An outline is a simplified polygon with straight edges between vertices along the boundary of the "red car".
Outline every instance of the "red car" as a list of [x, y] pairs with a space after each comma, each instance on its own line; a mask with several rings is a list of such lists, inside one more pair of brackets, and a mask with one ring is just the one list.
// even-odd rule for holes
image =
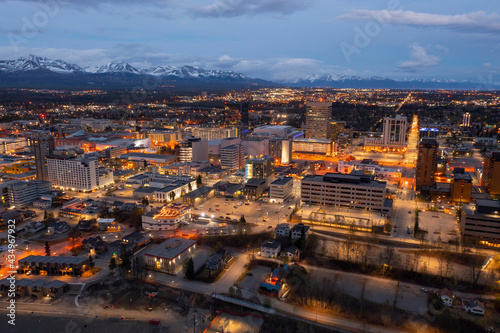
[[150, 319], [149, 322], [150, 325], [160, 325], [160, 319]]

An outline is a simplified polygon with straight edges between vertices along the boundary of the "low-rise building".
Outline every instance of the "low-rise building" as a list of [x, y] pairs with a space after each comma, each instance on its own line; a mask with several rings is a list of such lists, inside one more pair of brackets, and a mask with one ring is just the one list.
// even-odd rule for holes
[[281, 250], [281, 243], [275, 240], [267, 240], [262, 243], [261, 248], [261, 256], [269, 258], [277, 258], [279, 253]]
[[57, 256], [50, 256], [30, 255], [24, 258], [18, 260], [18, 266], [19, 264], [18, 273], [23, 274], [29, 271], [33, 272], [35, 274], [40, 274], [40, 272], [45, 272], [50, 275], [79, 275], [83, 273], [88, 264], [88, 257], [79, 257], [71, 256], [67, 257]]
[[305, 239], [306, 238], [307, 238], [309, 234], [310, 227], [303, 224], [304, 223], [299, 223], [295, 225], [294, 225], [291, 230], [291, 236], [292, 240], [296, 240], [302, 238], [303, 235]]
[[449, 289], [445, 288], [439, 291], [438, 295], [442, 301], [445, 306], [450, 307], [451, 307], [453, 302], [454, 296], [452, 292]]
[[154, 210], [147, 213], [142, 216], [142, 226], [143, 230], [174, 230], [178, 228], [181, 222], [186, 222], [191, 220], [191, 209], [188, 205], [172, 204], [172, 203], [162, 207], [160, 210]]
[[266, 179], [260, 178], [252, 178], [247, 181], [243, 190], [243, 193], [247, 199], [257, 199], [261, 197], [264, 192], [268, 187], [268, 183]]
[[100, 230], [107, 231], [119, 231], [121, 230], [121, 226], [115, 221], [115, 218], [101, 218], [97, 220], [97, 224], [98, 224]]
[[108, 251], [108, 247], [106, 242], [99, 236], [95, 237], [90, 237], [82, 241], [83, 248], [90, 251], [91, 253], [94, 252], [99, 254], [101, 253], [105, 253]]
[[284, 265], [284, 268], [274, 268], [270, 277], [265, 279], [260, 285], [259, 292], [269, 296], [276, 297], [280, 297], [284, 294], [285, 290], [284, 286], [286, 277], [290, 270], [288, 265]]
[[462, 302], [463, 308], [464, 310], [473, 314], [479, 315], [483, 316], [485, 312], [485, 308], [483, 303], [476, 299], [468, 300], [463, 298]]
[[229, 253], [228, 251], [223, 249], [219, 249], [216, 253], [212, 255], [206, 263], [205, 267], [210, 270], [217, 270], [222, 269], [230, 258]]
[[192, 256], [196, 248], [196, 240], [174, 237], [168, 239], [164, 242], [149, 249], [144, 253], [146, 266], [153, 269], [170, 272], [174, 271], [176, 266], [182, 265], [183, 261]]
[[280, 223], [282, 224], [277, 224], [275, 228], [275, 236], [276, 238], [280, 237], [284, 237], [288, 238], [290, 235], [290, 225], [287, 223]]

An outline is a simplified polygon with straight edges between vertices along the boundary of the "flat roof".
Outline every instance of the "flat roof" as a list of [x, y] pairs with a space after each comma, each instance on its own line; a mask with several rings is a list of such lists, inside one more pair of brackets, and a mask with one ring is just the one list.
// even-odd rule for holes
[[268, 240], [267, 240], [262, 243], [261, 247], [265, 247], [275, 249], [279, 248], [281, 245], [281, 243], [275, 240], [270, 240], [272, 239]]
[[177, 257], [182, 253], [188, 249], [196, 244], [196, 240], [174, 237], [168, 239], [162, 243], [151, 249], [145, 252], [145, 255], [157, 257], [169, 260], [175, 259]]
[[291, 181], [293, 181], [293, 178], [291, 177], [282, 177], [284, 178], [279, 178], [272, 182], [271, 184], [274, 185], [285, 185]]
[[73, 256], [69, 257], [53, 256], [44, 256], [34, 255], [30, 255], [26, 257], [19, 260], [19, 263], [24, 262], [50, 263], [57, 264], [73, 264], [78, 265], [84, 262], [89, 259], [86, 257], [77, 257]]

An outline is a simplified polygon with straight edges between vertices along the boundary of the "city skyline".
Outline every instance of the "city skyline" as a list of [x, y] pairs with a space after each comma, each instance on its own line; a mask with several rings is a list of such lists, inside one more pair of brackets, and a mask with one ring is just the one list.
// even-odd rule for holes
[[429, 2], [378, 1], [374, 2], [360, 1], [355, 4], [344, 1], [332, 3], [319, 0], [305, 3], [298, 1], [264, 0], [252, 2], [221, 0], [206, 2], [151, 1], [145, 4], [132, 0], [123, 2], [105, 1], [101, 2], [89, 1], [84, 4], [67, 1], [50, 0], [45, 2], [19, 1], [0, 1], [0, 9], [7, 15], [0, 29], [5, 36], [0, 43], [0, 59], [14, 59], [32, 54], [86, 66], [101, 65], [114, 61], [123, 61], [140, 68], [158, 65], [196, 65], [209, 69], [233, 70], [249, 76], [272, 80], [293, 80], [311, 75], [332, 74], [336, 75], [383, 76], [397, 79], [412, 78], [468, 80], [485, 84], [496, 82], [499, 69], [496, 54], [500, 46], [497, 8], [490, 0], [454, 6], [448, 1], [431, 7]]

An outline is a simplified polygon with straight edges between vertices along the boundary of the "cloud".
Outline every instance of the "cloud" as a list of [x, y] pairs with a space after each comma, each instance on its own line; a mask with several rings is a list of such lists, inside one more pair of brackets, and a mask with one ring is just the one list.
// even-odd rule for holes
[[251, 77], [258, 77], [276, 80], [292, 79], [306, 76], [320, 71], [321, 62], [315, 59], [301, 58], [281, 57], [275, 58], [257, 59], [235, 58], [228, 55], [223, 55], [217, 59], [214, 63], [207, 65], [225, 70], [231, 70], [237, 72], [241, 72]]
[[195, 16], [204, 17], [235, 17], [247, 15], [274, 14], [288, 15], [298, 11], [304, 10], [308, 8], [312, 5], [312, 1], [296, 0], [217, 0], [210, 5], [201, 7], [192, 7], [191, 11]]
[[[421, 46], [416, 43], [410, 45], [411, 53], [411, 60], [402, 61], [398, 65], [398, 70], [411, 73], [423, 71], [425, 68], [434, 66], [438, 65], [441, 60], [441, 57], [429, 53], [425, 48]], [[447, 54], [448, 49], [440, 45], [436, 45], [434, 49], [440, 50]]]
[[352, 10], [336, 18], [337, 19], [347, 19], [367, 21], [376, 21], [382, 24], [388, 24], [406, 26], [415, 26], [428, 27], [445, 28], [456, 31], [474, 33], [500, 33], [500, 16], [496, 12], [488, 13], [480, 11], [459, 15], [445, 15], [425, 13], [419, 13], [411, 11], [404, 11], [400, 10], [396, 11], [382, 10]]

